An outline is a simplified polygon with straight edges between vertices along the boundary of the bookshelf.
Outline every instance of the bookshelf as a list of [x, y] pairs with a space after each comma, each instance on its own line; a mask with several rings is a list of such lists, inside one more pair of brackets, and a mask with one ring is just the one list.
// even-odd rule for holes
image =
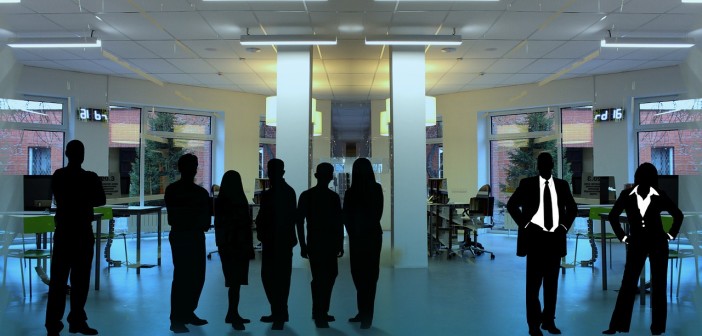
[[427, 183], [428, 193], [428, 203], [438, 203], [445, 204], [449, 201], [447, 189], [447, 178], [429, 178]]

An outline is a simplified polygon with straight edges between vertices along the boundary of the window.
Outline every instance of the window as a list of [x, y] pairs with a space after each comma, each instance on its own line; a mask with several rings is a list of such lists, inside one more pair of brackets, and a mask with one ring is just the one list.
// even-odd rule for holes
[[63, 152], [66, 127], [64, 120], [67, 111], [65, 101], [58, 99], [39, 97], [31, 97], [30, 100], [4, 99], [0, 97], [0, 174], [9, 175], [50, 175], [57, 169], [63, 166]]
[[426, 164], [427, 178], [443, 178], [443, 138], [442, 140], [443, 132], [443, 125], [440, 117], [437, 117], [437, 121], [436, 125], [430, 126], [426, 126]]
[[661, 97], [653, 98], [636, 99], [635, 105], [638, 122], [636, 128], [638, 147], [638, 163], [650, 162], [656, 166], [660, 175], [699, 175], [702, 158], [702, 130], [698, 127], [702, 118], [702, 99], [677, 99], [677, 97]]
[[267, 161], [276, 157], [276, 127], [267, 125], [265, 123], [265, 117], [262, 117], [259, 123], [259, 175], [260, 178], [267, 178]]
[[[110, 106], [109, 133], [109, 163], [108, 174], [119, 179], [120, 183], [119, 195], [108, 195], [110, 202], [127, 203], [139, 201], [140, 192], [139, 185], [140, 178], [139, 165], [137, 159], [141, 144], [140, 140], [141, 118], [142, 109], [137, 107], [132, 107]], [[115, 198], [122, 198], [125, 197], [130, 197], [130, 199], [125, 199], [115, 200]]]

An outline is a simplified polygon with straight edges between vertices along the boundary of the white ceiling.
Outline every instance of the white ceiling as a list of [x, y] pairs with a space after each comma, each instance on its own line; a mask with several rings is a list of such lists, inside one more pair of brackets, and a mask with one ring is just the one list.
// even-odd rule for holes
[[[538, 82], [599, 50], [599, 40], [607, 35], [637, 37], [689, 37], [701, 40], [702, 4], [681, 4], [680, 0], [502, 0], [498, 2], [333, 0], [318, 2], [256, 2], [204, 2], [200, 0], [22, 0], [20, 4], [0, 4], [0, 43], [14, 37], [45, 37], [88, 36], [92, 33], [103, 40], [103, 49], [144, 72], [166, 82], [269, 95], [276, 93], [276, 51], [271, 47], [262, 47], [259, 53], [248, 52], [237, 40], [248, 30], [250, 34], [333, 34], [339, 37], [339, 45], [314, 48], [313, 98], [343, 101], [358, 101], [387, 98], [389, 94], [388, 50], [379, 46], [364, 46], [364, 35], [397, 34], [450, 34], [454, 32], [462, 36], [463, 44], [450, 53], [442, 52], [441, 47], [428, 47], [427, 52], [427, 95], [437, 95], [486, 88]], [[26, 65], [138, 78], [137, 74], [105, 57], [101, 50], [87, 49], [14, 50], [17, 60]], [[679, 64], [687, 58], [688, 50], [666, 50], [616, 49], [602, 51], [596, 58], [564, 74], [564, 78], [626, 71]]]

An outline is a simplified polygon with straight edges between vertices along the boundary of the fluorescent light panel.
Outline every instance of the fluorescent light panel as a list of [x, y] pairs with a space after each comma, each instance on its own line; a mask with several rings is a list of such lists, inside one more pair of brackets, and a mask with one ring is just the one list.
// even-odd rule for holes
[[681, 0], [682, 3], [702, 3], [702, 0]]
[[20, 3], [21, 0], [0, 0], [0, 3]]
[[329, 1], [327, 0], [201, 0], [204, 2], [304, 2], [302, 1], [309, 2], [320, 2]]
[[[403, 2], [497, 2], [501, 0], [499, 0], [400, 0]], [[396, 2], [399, 0], [374, 0], [377, 2]]]
[[378, 35], [376, 36], [367, 36], [365, 39], [365, 45], [399, 45], [416, 46], [435, 45], [456, 46], [462, 44], [462, 40], [460, 35]]
[[84, 38], [34, 38], [18, 39], [10, 42], [7, 45], [14, 48], [78, 48], [101, 47], [101, 40], [91, 37]]
[[241, 45], [248, 46], [279, 45], [337, 45], [337, 40], [336, 36], [330, 35], [241, 35], [240, 40]]
[[675, 39], [653, 38], [606, 38], [601, 41], [601, 47], [631, 48], [688, 48], [694, 46], [694, 43], [686, 39]]

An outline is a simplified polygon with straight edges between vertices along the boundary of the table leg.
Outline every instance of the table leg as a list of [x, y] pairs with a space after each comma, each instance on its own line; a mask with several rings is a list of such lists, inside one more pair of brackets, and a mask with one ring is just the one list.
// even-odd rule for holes
[[607, 290], [607, 255], [606, 236], [605, 234], [606, 230], [605, 225], [605, 221], [601, 218], [600, 222], [601, 226], [601, 236], [600, 240], [602, 248], [602, 256], [601, 260], [602, 270], [602, 286], [603, 290]]
[[161, 240], [162, 228], [161, 229], [162, 221], [162, 213], [160, 207], [157, 212], [157, 226], [158, 224], [157, 230], [158, 234], [157, 241], [158, 250], [157, 259], [157, 264], [160, 268], [161, 264], [161, 248], [162, 244]]
[[95, 253], [95, 277], [94, 282], [95, 286], [95, 290], [99, 290], [100, 282], [100, 260], [101, 260], [99, 252], [100, 251], [101, 239], [100, 240], [101, 234], [101, 219], [96, 219], [96, 230]]
[[137, 229], [136, 236], [137, 234], [136, 249], [136, 258], [137, 274], [140, 274], [141, 263], [140, 262], [140, 250], [141, 230], [141, 214], [137, 214]]

